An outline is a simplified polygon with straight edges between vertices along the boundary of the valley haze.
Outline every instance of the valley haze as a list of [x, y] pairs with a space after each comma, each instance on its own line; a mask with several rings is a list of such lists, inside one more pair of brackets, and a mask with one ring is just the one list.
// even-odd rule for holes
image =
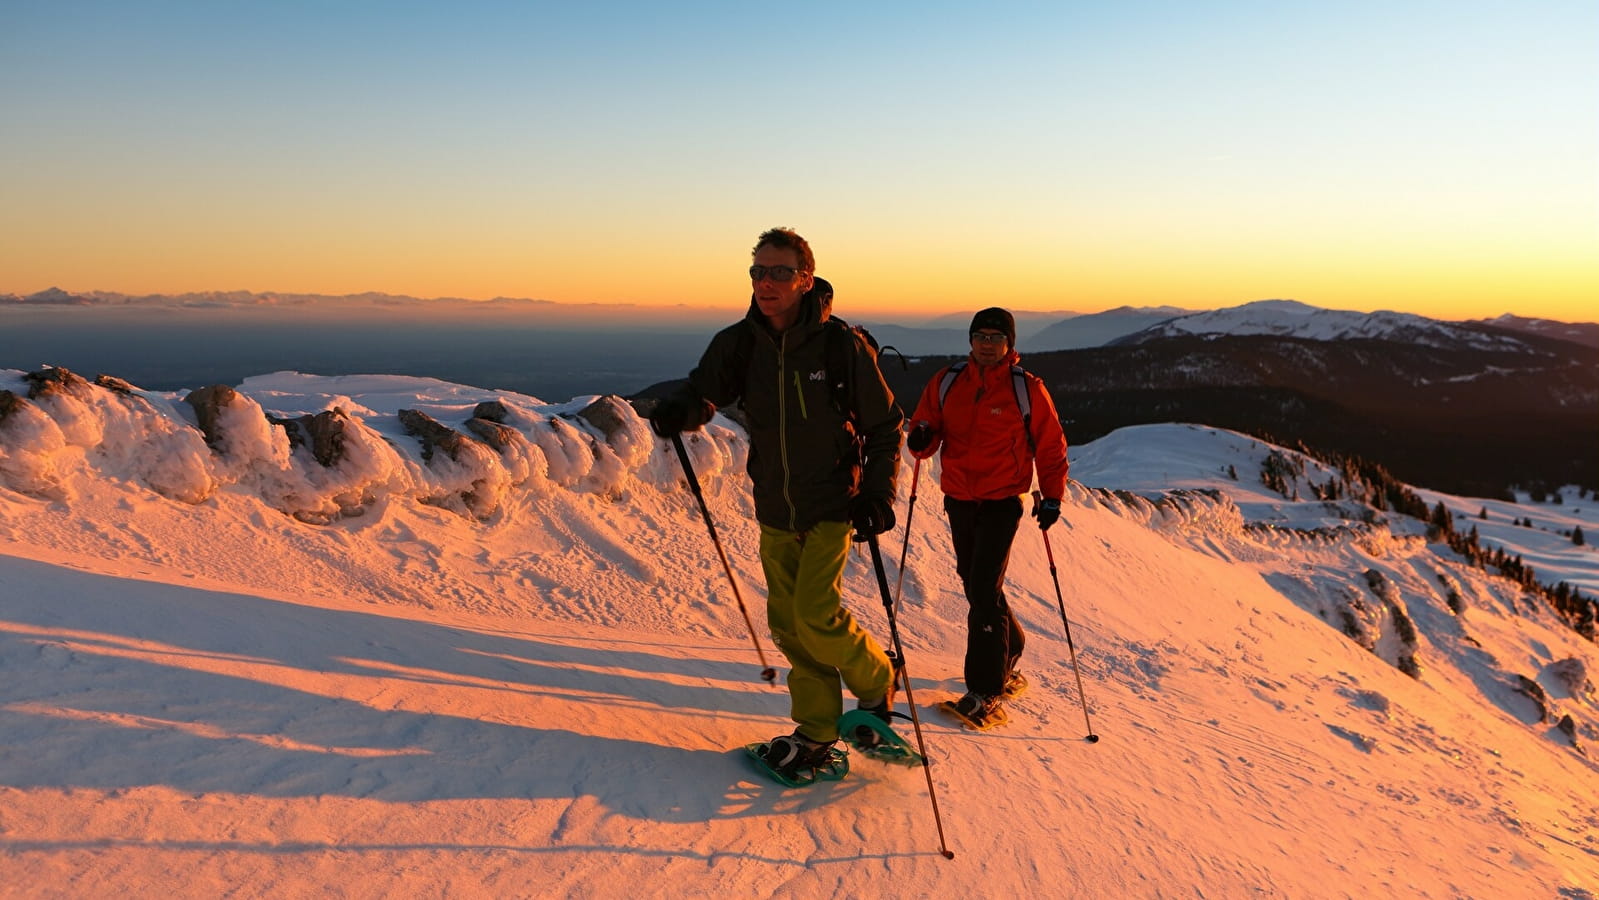
[[[83, 372], [113, 374], [150, 389], [172, 390], [212, 383], [235, 383], [251, 375], [281, 369], [334, 375], [367, 373], [427, 376], [553, 398], [594, 392], [631, 395], [655, 382], [684, 375], [697, 361], [712, 333], [744, 315], [744, 305], [651, 305], [559, 303], [529, 299], [419, 298], [378, 293], [333, 296], [269, 292], [223, 291], [165, 295], [133, 295], [103, 291], [75, 292], [53, 288], [29, 295], [0, 294], [0, 362], [24, 366], [55, 365]], [[1101, 346], [1163, 322], [1202, 312], [1173, 306], [1147, 306], [1094, 312], [1016, 310], [1019, 349], [1025, 354]], [[883, 316], [839, 299], [835, 311], [849, 321], [868, 325], [880, 342], [908, 355], [963, 355], [971, 312]], [[1555, 322], [1506, 316], [1496, 320], [1599, 348], [1599, 324]], [[1326, 320], [1371, 318], [1366, 314], [1327, 310], [1288, 301], [1262, 301], [1239, 309], [1272, 305], [1296, 310], [1289, 320], [1301, 325], [1309, 311]], [[1408, 314], [1378, 314], [1420, 320]]]

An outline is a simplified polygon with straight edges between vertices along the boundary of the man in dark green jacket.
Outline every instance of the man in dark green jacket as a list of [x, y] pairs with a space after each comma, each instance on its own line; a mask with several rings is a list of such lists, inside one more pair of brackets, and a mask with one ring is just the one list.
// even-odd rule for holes
[[[885, 718], [892, 705], [894, 676], [888, 655], [842, 604], [842, 583], [852, 528], [861, 537], [884, 533], [894, 526], [893, 504], [903, 417], [879, 371], [873, 350], [852, 330], [830, 318], [831, 287], [817, 276], [809, 243], [789, 229], [771, 229], [758, 237], [750, 273], [754, 293], [746, 318], [716, 334], [686, 383], [657, 405], [650, 422], [662, 437], [697, 428], [720, 407], [742, 400], [750, 431], [749, 471], [761, 535], [760, 552], [768, 589], [768, 621], [775, 641], [790, 663], [791, 714], [797, 730], [767, 742], [763, 756], [778, 771], [804, 771], [825, 763], [837, 738], [845, 686], [865, 708]], [[847, 372], [827, 371], [842, 358]]]

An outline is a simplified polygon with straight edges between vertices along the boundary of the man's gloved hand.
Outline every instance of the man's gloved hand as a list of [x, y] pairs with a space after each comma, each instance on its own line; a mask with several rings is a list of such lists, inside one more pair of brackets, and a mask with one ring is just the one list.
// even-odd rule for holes
[[652, 430], [659, 436], [668, 438], [685, 430], [688, 414], [688, 406], [678, 399], [667, 397], [658, 401], [649, 417]]
[[907, 449], [918, 458], [926, 458], [933, 443], [934, 435], [930, 424], [926, 422], [918, 422], [907, 435], [905, 443]]
[[850, 508], [851, 523], [855, 529], [855, 538], [861, 539], [891, 531], [895, 524], [895, 515], [889, 498], [878, 496], [858, 496], [851, 501]]
[[1061, 499], [1049, 498], [1040, 501], [1034, 506], [1033, 515], [1038, 519], [1040, 530], [1048, 530], [1061, 516]]
[[652, 429], [659, 436], [669, 438], [676, 434], [697, 429], [707, 421], [712, 413], [706, 402], [691, 403], [679, 397], [666, 397], [658, 401], [649, 418]]

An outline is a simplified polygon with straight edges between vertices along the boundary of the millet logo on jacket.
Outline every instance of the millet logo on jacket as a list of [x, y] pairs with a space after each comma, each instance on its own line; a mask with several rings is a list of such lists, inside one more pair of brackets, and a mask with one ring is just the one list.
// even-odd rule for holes
[[822, 369], [810, 373], [809, 380], [818, 382], [822, 382], [826, 380], [826, 369]]

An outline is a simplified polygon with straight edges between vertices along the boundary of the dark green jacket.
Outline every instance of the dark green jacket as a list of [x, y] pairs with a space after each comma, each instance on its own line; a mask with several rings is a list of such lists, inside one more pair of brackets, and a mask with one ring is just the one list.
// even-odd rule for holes
[[[850, 500], [857, 495], [894, 498], [903, 416], [878, 368], [873, 350], [851, 330], [851, 397], [864, 448], [864, 472], [856, 448], [856, 433], [843, 413], [835, 408], [826, 373], [827, 329], [843, 327], [827, 323], [832, 292], [821, 279], [802, 300], [799, 322], [780, 336], [772, 331], [753, 300], [745, 319], [717, 333], [688, 379], [693, 392], [719, 408], [741, 400], [751, 429], [748, 471], [751, 477], [758, 522], [790, 531], [805, 531], [819, 521], [848, 521]], [[748, 366], [740, 366], [741, 330], [753, 331]]]

